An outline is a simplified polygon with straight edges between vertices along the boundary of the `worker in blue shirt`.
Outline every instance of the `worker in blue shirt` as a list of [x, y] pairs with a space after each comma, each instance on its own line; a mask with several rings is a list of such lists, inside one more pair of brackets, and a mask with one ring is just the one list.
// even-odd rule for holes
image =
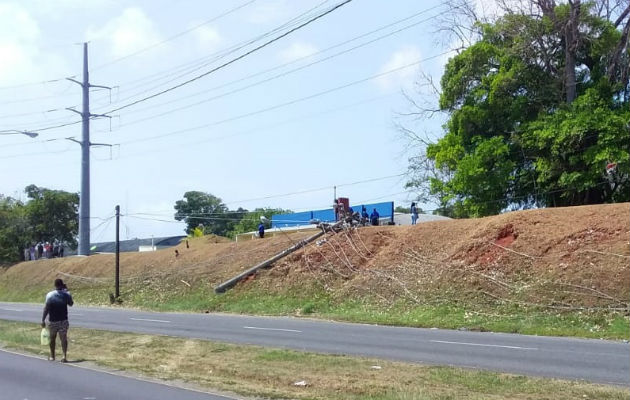
[[372, 214], [371, 212], [370, 218], [371, 224], [376, 226], [379, 225], [379, 221], [380, 215], [374, 207]]
[[264, 225], [261, 221], [258, 226], [258, 230], [259, 236], [260, 238], [264, 238], [265, 228], [264, 229]]
[[365, 207], [366, 206], [362, 206], [361, 217], [361, 223], [363, 226], [367, 225], [367, 221], [369, 220], [369, 216]]

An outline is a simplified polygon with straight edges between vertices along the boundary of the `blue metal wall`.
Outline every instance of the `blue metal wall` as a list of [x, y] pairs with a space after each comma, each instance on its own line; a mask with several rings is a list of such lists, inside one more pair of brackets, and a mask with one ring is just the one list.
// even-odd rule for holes
[[384, 202], [380, 203], [365, 204], [353, 205], [351, 204], [353, 211], [361, 213], [362, 206], [366, 206], [365, 207], [369, 216], [375, 208], [379, 214], [381, 219], [386, 218], [390, 218], [392, 222], [393, 220], [394, 206], [394, 202]]
[[335, 220], [335, 216], [334, 211], [331, 207], [331, 209], [320, 210], [312, 211], [313, 219], [315, 219], [319, 220], [323, 222], [334, 222]]
[[304, 225], [308, 225], [312, 218], [312, 214], [311, 210], [306, 212], [295, 213], [287, 214], [282, 214], [272, 215], [272, 227], [286, 227]]
[[[334, 222], [335, 220], [334, 210], [331, 207], [330, 209], [310, 211], [297, 213], [272, 215], [272, 228], [279, 228], [296, 226], [309, 224], [309, 221], [315, 219], [324, 222]], [[372, 213], [373, 209], [376, 209], [379, 214], [381, 219], [386, 218], [390, 218], [393, 222], [394, 202], [381, 202], [383, 203], [361, 204], [350, 204], [351, 208], [356, 212], [361, 212], [362, 207], [364, 205], [369, 215]]]

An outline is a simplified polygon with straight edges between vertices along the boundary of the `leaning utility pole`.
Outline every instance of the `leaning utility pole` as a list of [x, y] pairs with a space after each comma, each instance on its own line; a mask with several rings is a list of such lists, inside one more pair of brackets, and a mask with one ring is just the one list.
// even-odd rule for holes
[[112, 146], [108, 144], [90, 143], [90, 119], [97, 116], [104, 117], [110, 117], [106, 115], [91, 114], [89, 108], [89, 102], [90, 88], [96, 87], [99, 88], [112, 89], [105, 86], [93, 85], [89, 83], [88, 58], [88, 43], [83, 43], [83, 81], [81, 82], [71, 78], [66, 78], [82, 86], [82, 111], [80, 112], [71, 108], [67, 109], [81, 115], [82, 119], [82, 140], [78, 141], [72, 138], [67, 138], [81, 145], [82, 154], [81, 183], [79, 214], [79, 242], [78, 255], [89, 255], [90, 249], [90, 146], [98, 145], [103, 146]]

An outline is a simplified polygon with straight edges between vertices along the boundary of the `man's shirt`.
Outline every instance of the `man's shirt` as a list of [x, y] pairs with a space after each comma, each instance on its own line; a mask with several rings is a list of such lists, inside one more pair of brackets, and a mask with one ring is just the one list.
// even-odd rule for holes
[[68, 305], [73, 306], [73, 301], [72, 296], [67, 291], [61, 290], [53, 290], [46, 295], [46, 305], [48, 309], [49, 315], [49, 321], [52, 322], [63, 321], [68, 319], [68, 312], [67, 307]]

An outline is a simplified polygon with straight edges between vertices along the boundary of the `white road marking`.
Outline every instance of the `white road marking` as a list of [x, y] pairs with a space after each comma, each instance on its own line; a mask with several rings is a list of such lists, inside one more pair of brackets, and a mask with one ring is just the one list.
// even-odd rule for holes
[[162, 320], [154, 319], [133, 318], [130, 317], [129, 319], [137, 321], [157, 322], [164, 323], [171, 323], [171, 321]]
[[441, 341], [439, 340], [430, 340], [430, 342], [439, 343], [449, 344], [466, 345], [470, 346], [491, 347], [506, 348], [510, 349], [527, 350], [538, 350], [538, 348], [523, 347], [513, 346], [498, 345], [488, 344], [470, 343], [466, 342]]
[[1, 310], [10, 311], [21, 312], [25, 310], [14, 308], [10, 308], [0, 307]]
[[263, 330], [272, 331], [295, 332], [293, 333], [302, 333], [302, 331], [298, 330], [289, 329], [273, 328], [256, 327], [250, 326], [244, 326], [243, 329]]

